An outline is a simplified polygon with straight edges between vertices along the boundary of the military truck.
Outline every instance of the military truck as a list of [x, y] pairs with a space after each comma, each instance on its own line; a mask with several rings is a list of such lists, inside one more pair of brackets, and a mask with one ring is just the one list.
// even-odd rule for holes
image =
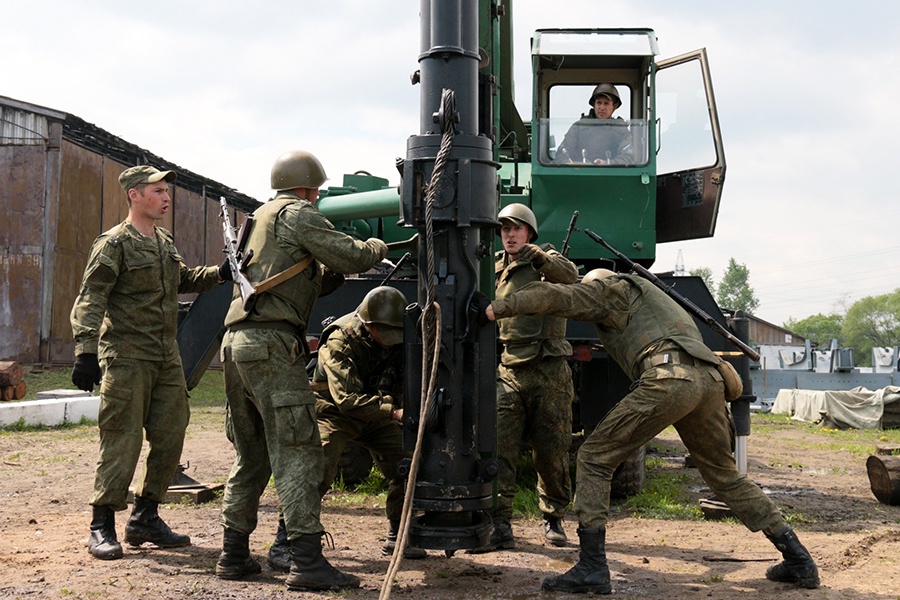
[[[541, 241], [569, 245], [569, 256], [584, 272], [613, 260], [622, 271], [627, 265], [578, 230], [589, 227], [633, 261], [648, 268], [655, 262], [657, 244], [713, 236], [725, 173], [725, 160], [705, 49], [660, 61], [656, 35], [651, 29], [541, 29], [531, 37], [532, 104], [524, 119], [514, 102], [512, 0], [421, 0], [422, 41], [413, 83], [420, 86], [420, 132], [408, 138], [406, 157], [397, 161], [402, 183], [390, 188], [387, 179], [362, 172], [344, 176], [342, 186], [321, 190], [320, 209], [338, 228], [363, 238], [377, 235], [397, 248], [390, 254], [391, 280], [411, 300], [406, 329], [407, 388], [404, 443], [423, 452], [417, 478], [415, 509], [423, 513], [409, 530], [414, 545], [451, 551], [485, 545], [491, 526], [483, 511], [490, 506], [491, 482], [496, 475], [494, 386], [497, 344], [494, 329], [478, 324], [475, 298], [493, 293], [493, 250], [499, 209], [513, 202], [528, 205], [537, 217]], [[567, 334], [575, 350], [571, 358], [577, 400], [575, 429], [589, 432], [627, 391], [630, 382], [602, 349], [590, 324], [570, 322]], [[630, 141], [628, 161], [573, 155], [561, 147], [569, 128], [585, 123], [592, 93], [599, 84], [612, 85], [622, 102], [617, 113]], [[348, 279], [345, 285], [319, 302], [307, 335], [313, 343], [324, 319], [354, 310], [369, 289], [384, 282], [386, 272]], [[723, 325], [729, 326], [700, 278], [661, 276]], [[633, 458], [617, 478], [619, 494], [639, 492], [643, 481], [643, 454]], [[707, 345], [736, 361], [739, 353], [701, 323]], [[434, 305], [442, 319], [430, 342], [423, 326]], [[432, 368], [436, 384], [428, 383]]]

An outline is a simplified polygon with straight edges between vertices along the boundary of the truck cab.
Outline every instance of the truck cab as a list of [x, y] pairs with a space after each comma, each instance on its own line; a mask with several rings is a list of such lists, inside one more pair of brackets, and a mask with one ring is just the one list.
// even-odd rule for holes
[[[705, 49], [659, 62], [655, 32], [649, 29], [545, 29], [536, 31], [531, 42], [533, 80], [531, 121], [526, 125], [529, 153], [525, 155], [502, 151], [512, 136], [499, 140], [502, 187], [501, 205], [519, 201], [530, 206], [538, 219], [542, 238], [560, 246], [575, 210], [579, 211], [579, 227], [593, 229], [634, 261], [648, 267], [656, 260], [656, 243], [713, 236], [726, 165]], [[583, 136], [623, 135], [628, 157], [619, 160], [610, 149], [600, 159], [566, 147], [564, 141], [571, 130]], [[602, 83], [613, 85], [621, 101], [611, 120], [595, 118], [589, 102], [595, 87]], [[608, 254], [586, 236], [570, 236], [571, 259], [589, 269]]]

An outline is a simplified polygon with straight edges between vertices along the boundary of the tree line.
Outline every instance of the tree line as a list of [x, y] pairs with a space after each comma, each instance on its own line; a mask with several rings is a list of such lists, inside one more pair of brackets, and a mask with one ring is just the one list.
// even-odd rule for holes
[[[820, 348], [828, 347], [834, 338], [840, 348], [853, 348], [856, 363], [865, 366], [871, 366], [872, 347], [900, 347], [900, 287], [891, 293], [866, 297], [854, 302], [843, 312], [819, 313], [800, 319], [792, 317], [783, 323], [783, 327], [809, 340]], [[739, 310], [755, 315], [760, 303], [749, 281], [750, 269], [731, 258], [720, 282], [716, 285], [710, 268], [700, 267], [689, 271], [690, 274], [702, 278], [722, 309]]]

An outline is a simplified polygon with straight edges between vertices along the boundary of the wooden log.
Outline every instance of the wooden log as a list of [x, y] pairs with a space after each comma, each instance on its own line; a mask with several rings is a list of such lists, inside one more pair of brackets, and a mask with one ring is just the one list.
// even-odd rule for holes
[[15, 390], [15, 386], [3, 386], [0, 390], [0, 398], [3, 401], [9, 401], [13, 400]]
[[900, 444], [876, 444], [876, 455], [900, 455]]
[[885, 456], [871, 455], [866, 462], [866, 467], [872, 491], [879, 502], [893, 506], [900, 506], [900, 456]]
[[16, 386], [22, 379], [22, 370], [20, 364], [16, 361], [0, 361], [0, 386]]
[[14, 386], [9, 386], [14, 389], [13, 398], [15, 400], [21, 400], [25, 398], [27, 391], [27, 385], [24, 379]]

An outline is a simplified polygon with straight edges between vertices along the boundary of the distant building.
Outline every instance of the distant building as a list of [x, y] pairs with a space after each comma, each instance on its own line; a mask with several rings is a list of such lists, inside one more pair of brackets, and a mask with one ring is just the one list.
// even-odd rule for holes
[[772, 324], [753, 315], [746, 315], [749, 320], [749, 337], [753, 345], [778, 345], [805, 346], [807, 338], [780, 326]]
[[147, 164], [177, 172], [171, 209], [160, 225], [174, 233], [178, 248], [189, 266], [220, 263], [224, 257], [218, 201], [221, 195], [237, 210], [250, 213], [259, 203], [254, 199], [217, 182], [191, 172], [80, 119], [74, 115], [0, 96], [0, 293], [0, 358], [29, 363], [67, 363], [73, 361], [73, 346], [69, 315], [78, 292], [91, 244], [96, 236], [123, 220], [127, 213], [125, 195], [118, 183], [118, 175], [129, 166]]

